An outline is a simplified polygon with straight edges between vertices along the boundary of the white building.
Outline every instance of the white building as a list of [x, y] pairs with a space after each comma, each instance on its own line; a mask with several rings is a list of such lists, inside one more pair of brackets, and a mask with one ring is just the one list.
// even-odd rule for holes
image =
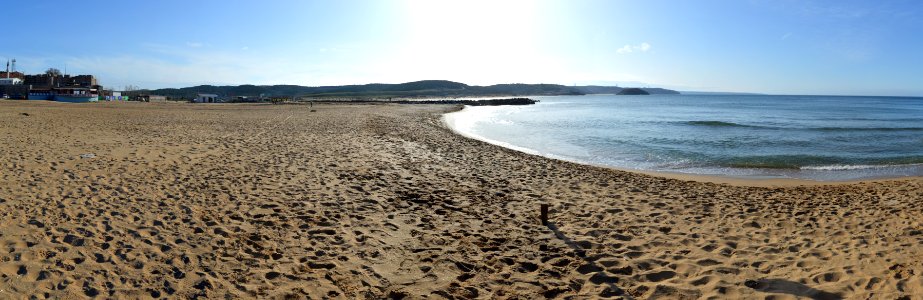
[[18, 78], [0, 78], [0, 85], [17, 85], [22, 84], [22, 80]]
[[214, 94], [198, 94], [196, 98], [192, 101], [198, 103], [214, 103], [219, 102], [218, 99], [218, 95]]

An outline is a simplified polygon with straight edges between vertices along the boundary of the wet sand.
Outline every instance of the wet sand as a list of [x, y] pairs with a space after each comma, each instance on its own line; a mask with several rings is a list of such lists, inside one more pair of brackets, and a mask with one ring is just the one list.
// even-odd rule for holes
[[[513, 151], [456, 135], [442, 125], [440, 115], [458, 107], [417, 105], [316, 105], [312, 108], [298, 105], [213, 105], [134, 103], [66, 104], [41, 101], [0, 101], [0, 290], [0, 298], [183, 298], [201, 296], [212, 298], [383, 298], [575, 298], [754, 299], [917, 298], [923, 291], [923, 182], [920, 178], [828, 185], [788, 185], [765, 187], [683, 180], [557, 161]], [[536, 217], [541, 203], [551, 204], [550, 223], [543, 226]]]

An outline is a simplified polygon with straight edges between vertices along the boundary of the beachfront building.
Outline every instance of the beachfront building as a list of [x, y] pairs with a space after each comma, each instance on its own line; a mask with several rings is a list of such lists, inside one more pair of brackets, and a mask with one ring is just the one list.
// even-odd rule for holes
[[3, 79], [10, 78], [17, 78], [21, 80], [23, 80], [23, 79], [25, 75], [23, 73], [19, 72], [6, 72], [0, 71], [0, 78], [5, 78]]
[[8, 78], [0, 78], [0, 98], [20, 99], [24, 99], [28, 94], [29, 90], [29, 86], [22, 85], [22, 79], [14, 77]]
[[214, 94], [197, 94], [197, 97], [192, 101], [195, 103], [215, 103], [219, 102], [218, 97], [218, 95]]
[[0, 96], [6, 98], [36, 100], [50, 100], [66, 102], [96, 102], [99, 98], [99, 93], [102, 89], [94, 75], [67, 75], [53, 69], [43, 74], [27, 75], [15, 70], [16, 59], [7, 62], [5, 73], [0, 71]]
[[65, 75], [39, 74], [33, 75], [25, 75], [23, 79], [25, 84], [37, 87], [51, 88], [54, 87], [70, 87], [99, 88], [97, 80], [94, 75], [75, 75], [77, 76]]
[[0, 78], [0, 85], [17, 85], [22, 84], [22, 80], [18, 78]]

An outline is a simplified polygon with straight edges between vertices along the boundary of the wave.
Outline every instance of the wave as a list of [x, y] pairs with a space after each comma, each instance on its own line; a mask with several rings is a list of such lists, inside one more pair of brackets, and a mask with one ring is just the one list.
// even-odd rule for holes
[[[894, 165], [824, 165], [820, 166], [806, 166], [800, 167], [800, 170], [806, 170], [829, 171], [843, 171], [854, 170], [877, 169], [890, 168], [897, 167]], [[900, 165], [903, 166], [909, 166], [907, 165]]]
[[689, 121], [684, 123], [688, 125], [700, 126], [719, 127], [739, 127], [758, 128], [762, 126], [748, 125], [722, 121], [705, 120], [703, 121]]
[[769, 126], [749, 125], [723, 121], [707, 120], [700, 121], [693, 121], [683, 122], [683, 124], [696, 126], [715, 127], [726, 127], [749, 128], [774, 129], [795, 130], [821, 131], [824, 132], [867, 132], [871, 131], [883, 132], [910, 131], [914, 132], [919, 131], [923, 131], [923, 127], [805, 127], [801, 128], [795, 127], [777, 127]]
[[837, 132], [838, 131], [923, 131], [923, 127], [870, 127], [866, 128], [860, 127], [821, 127], [817, 128], [809, 128], [813, 130]]
[[723, 166], [735, 168], [785, 169], [810, 170], [854, 170], [905, 167], [917, 165], [923, 165], [923, 157], [919, 156], [898, 157], [886, 158], [856, 160], [843, 157], [829, 156], [803, 155], [767, 155], [765, 156], [756, 156], [736, 157], [719, 161], [718, 163]]

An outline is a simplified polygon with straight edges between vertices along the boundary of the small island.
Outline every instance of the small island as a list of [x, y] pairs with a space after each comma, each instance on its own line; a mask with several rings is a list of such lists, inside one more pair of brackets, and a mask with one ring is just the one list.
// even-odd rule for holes
[[618, 95], [650, 95], [650, 93], [640, 88], [626, 88], [621, 91], [616, 94]]

